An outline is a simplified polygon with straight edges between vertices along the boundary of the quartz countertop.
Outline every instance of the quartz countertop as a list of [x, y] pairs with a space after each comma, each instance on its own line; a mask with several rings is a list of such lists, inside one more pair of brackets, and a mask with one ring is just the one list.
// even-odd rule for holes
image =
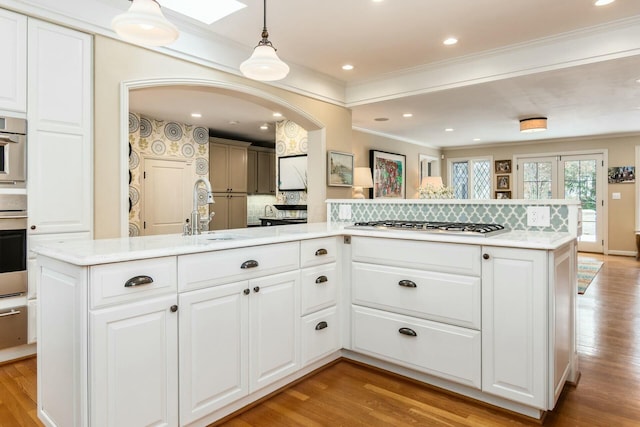
[[576, 238], [568, 233], [512, 231], [488, 237], [480, 236], [464, 236], [406, 231], [345, 230], [342, 225], [330, 225], [326, 223], [299, 224], [265, 227], [256, 227], [208, 232], [197, 236], [183, 236], [179, 234], [90, 240], [47, 241], [30, 249], [35, 253], [77, 265], [84, 266], [134, 260], [238, 248], [300, 240], [343, 235], [364, 236], [468, 244], [547, 250], [554, 250]]

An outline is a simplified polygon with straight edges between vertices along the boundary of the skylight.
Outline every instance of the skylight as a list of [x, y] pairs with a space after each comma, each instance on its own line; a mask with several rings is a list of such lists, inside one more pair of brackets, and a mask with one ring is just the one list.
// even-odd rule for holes
[[206, 24], [211, 24], [247, 6], [239, 1], [233, 0], [162, 0], [162, 6], [197, 20]]

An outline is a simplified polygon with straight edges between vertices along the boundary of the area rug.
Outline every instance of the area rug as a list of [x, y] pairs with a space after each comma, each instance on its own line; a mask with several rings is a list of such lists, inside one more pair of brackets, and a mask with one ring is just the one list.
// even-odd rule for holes
[[578, 269], [577, 273], [578, 283], [578, 294], [584, 294], [590, 284], [603, 265], [603, 262], [601, 261], [589, 259], [578, 259]]

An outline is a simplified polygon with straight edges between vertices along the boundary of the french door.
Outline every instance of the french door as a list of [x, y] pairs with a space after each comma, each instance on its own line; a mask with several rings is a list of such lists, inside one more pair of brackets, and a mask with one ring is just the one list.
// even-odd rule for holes
[[518, 185], [519, 197], [526, 199], [559, 199], [580, 200], [582, 207], [582, 234], [578, 240], [578, 251], [603, 253], [604, 249], [603, 185], [602, 181], [605, 177], [603, 157], [601, 153], [591, 154], [548, 156], [532, 158], [520, 158], [517, 162]]

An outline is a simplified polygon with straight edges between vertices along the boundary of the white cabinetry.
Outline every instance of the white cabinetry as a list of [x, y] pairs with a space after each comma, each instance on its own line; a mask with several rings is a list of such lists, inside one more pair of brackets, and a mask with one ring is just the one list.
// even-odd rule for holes
[[299, 242], [278, 244], [183, 256], [179, 257], [180, 305], [180, 416], [182, 426], [194, 422], [237, 400], [295, 372], [298, 368], [299, 322]]
[[85, 232], [88, 238], [92, 230], [92, 71], [92, 40], [89, 35], [29, 18], [28, 24], [28, 80], [29, 84], [27, 117], [29, 126], [28, 157], [28, 185], [27, 183], [30, 234], [67, 233]]
[[475, 388], [481, 389], [481, 343], [480, 320], [481, 315], [480, 246], [357, 237], [352, 237], [352, 350]]
[[0, 109], [15, 112], [26, 113], [27, 101], [27, 17], [0, 8], [0, 50], [3, 56], [3, 63], [0, 69]]

